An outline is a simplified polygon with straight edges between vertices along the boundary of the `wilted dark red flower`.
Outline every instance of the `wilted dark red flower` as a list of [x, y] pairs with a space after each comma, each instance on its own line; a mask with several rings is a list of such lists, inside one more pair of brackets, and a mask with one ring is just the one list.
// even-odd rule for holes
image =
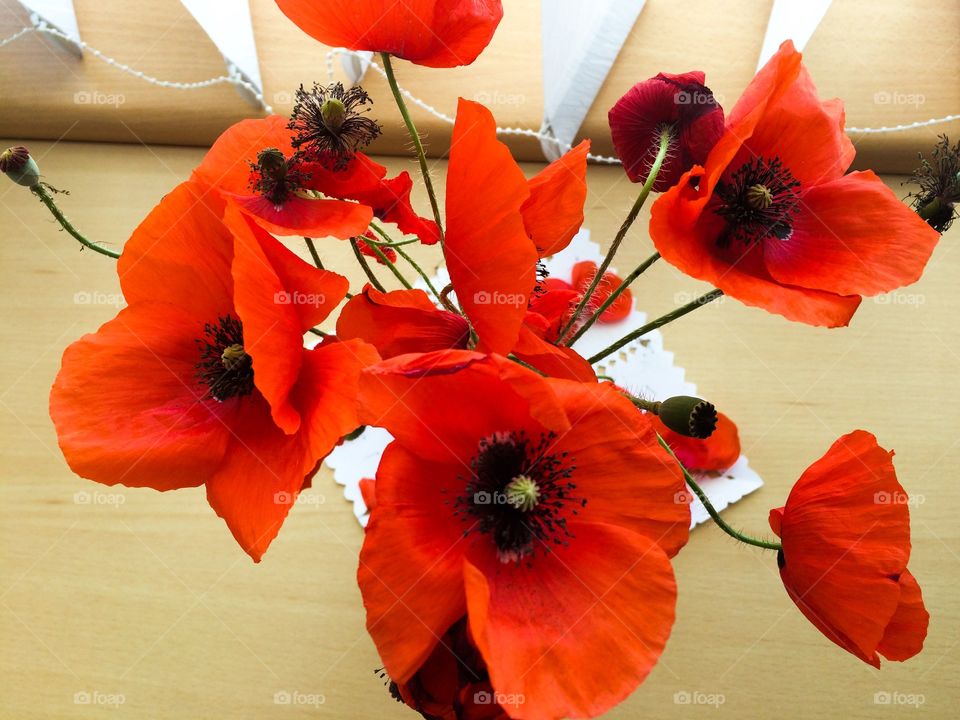
[[678, 182], [683, 173], [698, 164], [702, 164], [724, 130], [724, 114], [709, 88], [704, 85], [704, 72], [694, 71], [677, 75], [663, 73], [637, 84], [626, 93], [609, 112], [608, 117], [614, 146], [630, 179], [634, 182], [644, 182], [659, 150], [660, 133], [666, 128], [671, 128], [672, 138], [670, 151], [662, 166], [653, 189], [661, 193]]

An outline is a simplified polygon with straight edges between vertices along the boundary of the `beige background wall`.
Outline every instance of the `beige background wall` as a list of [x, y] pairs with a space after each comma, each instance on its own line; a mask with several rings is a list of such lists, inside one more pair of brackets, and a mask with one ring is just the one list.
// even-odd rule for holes
[[[258, 112], [231, 85], [188, 91], [156, 88], [87, 56], [81, 63], [47, 39], [34, 33], [0, 49], [0, 135], [36, 138], [207, 145], [230, 123]], [[861, 127], [892, 125], [960, 113], [960, 3], [955, 0], [836, 0], [807, 47], [806, 59], [823, 95], [844, 97], [849, 125]], [[771, 0], [649, 0], [582, 130], [603, 154], [611, 150], [605, 112], [635, 82], [663, 71], [705, 70], [709, 84], [729, 109], [754, 72], [771, 6]], [[452, 116], [458, 95], [490, 101], [500, 124], [538, 128], [542, 117], [542, 93], [539, 1], [504, 0], [505, 17], [488, 51], [469, 68], [439, 71], [399, 63], [399, 82], [426, 101]], [[195, 81], [222, 75], [225, 67], [217, 50], [179, 1], [123, 2], [116, 0], [75, 0], [82, 37], [94, 48], [162, 80]], [[281, 114], [290, 111], [290, 94], [299, 84], [326, 80], [325, 48], [298, 30], [270, 0], [250, 0], [267, 101]], [[864, 137], [858, 164], [889, 172], [909, 172], [928, 135], [922, 131]], [[371, 73], [364, 84], [379, 103], [377, 113], [389, 130], [373, 151], [381, 154], [402, 151], [406, 143], [382, 77]], [[446, 152], [451, 127], [416, 110], [417, 122], [428, 136], [430, 151], [439, 156]], [[26, 14], [16, 0], [0, 0], [0, 37], [7, 37], [27, 24]], [[513, 141], [515, 151], [530, 160], [542, 160], [537, 141], [526, 139]], [[92, 98], [98, 92], [103, 102], [80, 104], [75, 98]], [[940, 130], [960, 134], [960, 120]]]

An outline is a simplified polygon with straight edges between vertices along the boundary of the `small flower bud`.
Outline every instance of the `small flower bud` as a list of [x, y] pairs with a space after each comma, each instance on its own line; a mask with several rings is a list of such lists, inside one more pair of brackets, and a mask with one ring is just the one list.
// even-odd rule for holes
[[0, 170], [16, 183], [27, 187], [31, 187], [39, 183], [40, 174], [38, 166], [29, 153], [28, 148], [21, 146], [5, 149], [0, 155]]
[[682, 435], [702, 439], [709, 438], [715, 430], [718, 419], [717, 412], [713, 404], [699, 398], [688, 396], [674, 396], [660, 403], [656, 409], [656, 413], [665, 426]]

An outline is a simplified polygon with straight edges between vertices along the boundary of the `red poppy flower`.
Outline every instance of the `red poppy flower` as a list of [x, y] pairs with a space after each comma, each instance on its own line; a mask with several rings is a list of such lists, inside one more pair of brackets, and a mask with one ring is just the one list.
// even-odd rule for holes
[[[479, 337], [478, 350], [506, 355], [511, 352], [540, 368], [545, 361], [565, 377], [594, 378], [588, 363], [568, 348], [558, 348], [543, 339], [538, 320], [528, 327], [529, 309], [537, 282], [537, 263], [544, 254], [565, 248], [583, 221], [587, 143], [583, 143], [528, 182], [506, 146], [497, 139], [495, 122], [489, 111], [480, 104], [461, 99], [453, 132], [448, 170], [446, 207], [447, 225], [444, 255], [459, 302]], [[555, 218], [541, 226], [535, 225], [552, 212]]]
[[308, 34], [326, 45], [364, 51], [386, 52], [417, 64], [432, 67], [453, 67], [471, 64], [488, 45], [502, 17], [501, 0], [370, 0], [331, 0], [321, 3], [311, 0], [277, 0], [277, 4], [283, 13]]
[[246, 552], [258, 561], [274, 537], [306, 479], [339, 439], [358, 425], [355, 407], [356, 384], [361, 367], [377, 360], [375, 350], [361, 342], [327, 342], [314, 350], [303, 349], [303, 333], [325, 318], [343, 298], [347, 288], [346, 278], [308, 266], [267, 234], [224, 205], [210, 189], [194, 181], [179, 185], [152, 211], [128, 241], [117, 267], [127, 306], [117, 317], [69, 347], [51, 393], [50, 410], [65, 458], [76, 474], [106, 484], [169, 490], [206, 484], [208, 500]]
[[891, 453], [879, 447], [874, 436], [859, 429], [839, 439], [821, 459], [808, 468], [793, 488], [784, 507], [770, 511], [770, 526], [783, 542], [779, 556], [780, 574], [789, 595], [809, 621], [830, 640], [867, 663], [879, 668], [879, 654], [890, 660], [904, 661], [921, 651], [929, 620], [918, 582], [907, 569], [910, 550], [909, 513], [906, 494], [897, 479]]
[[674, 452], [678, 459], [688, 470], [706, 472], [724, 472], [734, 465], [742, 454], [737, 427], [729, 417], [721, 413], [717, 413], [717, 424], [711, 435], [705, 440], [677, 433], [669, 428], [658, 418], [654, 419], [657, 431]]
[[724, 114], [709, 88], [704, 85], [704, 72], [694, 71], [677, 75], [663, 73], [635, 85], [623, 96], [609, 112], [608, 116], [614, 147], [630, 180], [634, 182], [645, 182], [659, 150], [661, 132], [666, 126], [673, 129], [671, 149], [662, 165], [653, 189], [658, 192], [663, 192], [678, 182], [683, 173], [704, 162], [713, 146], [724, 132]]
[[375, 366], [360, 380], [361, 418], [368, 424], [385, 427], [395, 439], [384, 452], [375, 482], [376, 502], [361, 551], [359, 581], [367, 612], [367, 625], [390, 676], [401, 685], [409, 682], [432, 654], [440, 636], [465, 615], [500, 705], [513, 717], [547, 718], [596, 716], [623, 699], [646, 677], [661, 653], [672, 626], [676, 591], [669, 560], [686, 543], [690, 518], [678, 467], [659, 445], [651, 423], [612, 387], [545, 378], [500, 357], [465, 351], [445, 351], [423, 355], [398, 357]]
[[711, 283], [742, 302], [812, 325], [846, 326], [863, 296], [886, 292], [918, 279], [940, 236], [905, 205], [871, 171], [844, 174], [854, 157], [854, 147], [843, 131], [843, 109], [839, 101], [821, 102], [798, 53], [788, 41], [755, 77], [731, 113], [726, 132], [711, 151], [704, 167], [694, 169], [653, 205], [650, 233], [661, 256], [688, 274]]
[[194, 173], [196, 177], [211, 185], [268, 231], [280, 235], [332, 236], [346, 238], [362, 235], [374, 217], [397, 225], [402, 232], [416, 235], [426, 244], [433, 244], [440, 238], [436, 223], [419, 217], [410, 204], [412, 181], [406, 171], [391, 179], [386, 179], [387, 169], [359, 152], [353, 154], [343, 169], [334, 170], [332, 164], [317, 160], [308, 162], [292, 148], [292, 135], [286, 120], [278, 115], [261, 119], [244, 120], [228, 128], [214, 144]]
[[375, 347], [384, 359], [407, 353], [422, 352], [452, 348], [466, 348], [470, 336], [468, 321], [458, 314], [438, 309], [423, 290], [400, 290], [383, 293], [367, 284], [362, 293], [353, 297], [343, 308], [337, 322], [337, 335], [342, 339], [362, 339]]
[[[602, 323], [614, 323], [622, 321], [628, 317], [633, 307], [633, 301], [631, 291], [626, 288], [600, 317], [598, 321]], [[614, 272], [605, 272], [591, 298], [592, 312], [605, 302], [622, 281]], [[598, 266], [594, 261], [581, 261], [574, 265], [572, 273], [572, 280], [574, 287], [582, 293], [588, 289], [596, 274]]]

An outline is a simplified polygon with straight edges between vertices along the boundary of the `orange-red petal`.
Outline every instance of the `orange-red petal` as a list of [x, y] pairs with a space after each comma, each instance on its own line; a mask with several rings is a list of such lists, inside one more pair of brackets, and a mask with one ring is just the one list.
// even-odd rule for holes
[[518, 341], [514, 348], [513, 354], [521, 360], [531, 365], [551, 377], [573, 380], [589, 383], [597, 383], [596, 375], [591, 365], [573, 349], [568, 347], [559, 347], [543, 339], [525, 324], [521, 329]]
[[663, 650], [674, 622], [676, 587], [669, 559], [654, 540], [615, 526], [579, 522], [569, 524], [574, 538], [570, 544], [537, 554], [529, 563], [501, 563], [494, 553], [472, 551], [464, 568], [470, 629], [487, 665], [497, 698], [511, 716], [532, 720], [552, 720], [563, 717], [592, 717], [602, 714], [629, 695], [649, 674]]
[[447, 183], [447, 226], [444, 253], [452, 282], [461, 305], [478, 333], [480, 351], [508, 354], [516, 342], [536, 280], [537, 251], [524, 226], [520, 210], [529, 195], [527, 182], [507, 147], [496, 138], [495, 122], [489, 111], [480, 104], [461, 99], [452, 138]]
[[418, 290], [400, 290], [383, 293], [368, 285], [344, 306], [337, 321], [337, 336], [343, 339], [360, 338], [375, 346], [383, 358], [414, 352], [427, 352], [450, 348], [465, 349], [469, 336], [469, 325], [462, 316], [435, 307], [425, 292]]
[[202, 399], [206, 391], [195, 379], [199, 355], [195, 340], [203, 335], [203, 324], [176, 306], [158, 303], [140, 303], [124, 309], [95, 333], [87, 335], [68, 347], [50, 396], [50, 412], [64, 456], [74, 473], [102, 483], [167, 490], [200, 485], [213, 475], [227, 448], [232, 407]]
[[276, 0], [281, 11], [305, 32], [328, 46], [388, 53], [417, 64], [432, 67], [452, 67], [471, 64], [489, 43], [502, 17], [501, 0], [368, 0], [359, 3], [342, 0], [330, 0], [321, 4], [311, 0]]
[[735, 464], [741, 455], [741, 447], [737, 427], [730, 418], [722, 413], [718, 413], [718, 420], [716, 428], [709, 438], [705, 440], [682, 435], [671, 430], [657, 418], [653, 419], [657, 432], [668, 444], [684, 467], [691, 471], [720, 472], [725, 471]]
[[584, 216], [583, 212], [587, 194], [586, 173], [590, 141], [585, 140], [577, 146], [549, 165], [529, 181], [530, 196], [521, 208], [525, 226], [541, 258], [565, 249], [583, 224]]

